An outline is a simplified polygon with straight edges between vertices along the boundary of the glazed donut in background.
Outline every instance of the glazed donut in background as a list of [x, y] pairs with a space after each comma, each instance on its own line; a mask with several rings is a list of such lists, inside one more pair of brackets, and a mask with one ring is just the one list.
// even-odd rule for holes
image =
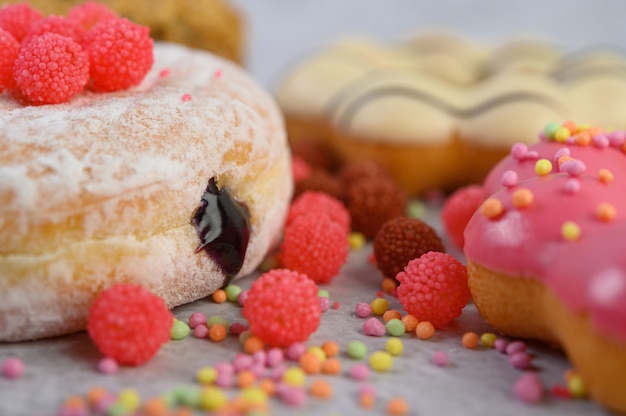
[[90, 304], [99, 291], [118, 282], [138, 283], [164, 299], [169, 308], [207, 296], [233, 278], [252, 272], [279, 240], [292, 190], [290, 155], [281, 114], [273, 98], [239, 67], [212, 54], [174, 44], [156, 42], [154, 48], [154, 65], [141, 84], [130, 89], [111, 93], [83, 92], [68, 102], [55, 105], [25, 106], [6, 93], [0, 95], [0, 215], [0, 341], [28, 340], [67, 333], [84, 328]]
[[488, 78], [505, 71], [518, 71], [539, 73], [549, 75], [550, 73], [561, 60], [563, 55], [561, 48], [553, 42], [549, 40], [532, 36], [528, 36], [508, 40], [495, 47], [489, 54], [484, 66], [482, 76], [484, 78]]
[[[244, 60], [245, 23], [239, 11], [228, 0], [161, 0], [139, 1], [115, 0], [97, 0], [97, 2], [105, 5], [120, 15], [140, 24], [150, 27], [152, 37], [157, 40], [181, 43], [193, 48], [204, 49], [241, 64]], [[74, 6], [85, 3], [85, 0], [2, 0], [0, 5], [7, 3], [28, 3], [45, 15], [53, 14], [64, 15]]]
[[606, 133], [597, 128], [577, 127], [572, 123], [561, 126], [551, 125], [542, 136], [543, 141], [533, 146], [516, 145], [509, 156], [496, 167], [485, 183], [486, 200], [472, 217], [465, 229], [464, 253], [467, 260], [468, 280], [473, 300], [484, 319], [499, 331], [510, 336], [535, 338], [560, 344], [585, 383], [591, 396], [601, 404], [614, 411], [626, 412], [626, 397], [623, 393], [626, 380], [626, 277], [626, 258], [623, 254], [623, 243], [626, 230], [626, 159], [623, 130]]

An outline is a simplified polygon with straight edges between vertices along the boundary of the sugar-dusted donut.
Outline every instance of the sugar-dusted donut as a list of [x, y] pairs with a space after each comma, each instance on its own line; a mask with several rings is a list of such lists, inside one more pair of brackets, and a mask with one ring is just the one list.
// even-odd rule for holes
[[7, 93], [0, 95], [0, 341], [35, 339], [80, 330], [86, 323], [89, 305], [99, 291], [117, 282], [137, 283], [163, 297], [170, 308], [208, 295], [235, 277], [252, 272], [278, 241], [292, 191], [290, 156], [282, 116], [272, 97], [236, 65], [208, 53], [169, 43], [154, 43], [154, 65], [141, 84], [130, 89], [109, 93], [82, 92], [65, 104], [34, 106], [23, 105]]
[[551, 126], [537, 145], [528, 147], [519, 145], [494, 170], [485, 183], [486, 200], [469, 222], [465, 230], [464, 252], [467, 259], [469, 285], [475, 304], [484, 318], [496, 329], [511, 336], [538, 338], [560, 344], [583, 379], [592, 397], [610, 409], [626, 413], [626, 397], [623, 393], [626, 379], [626, 258], [622, 253], [626, 224], [626, 156], [624, 146], [624, 131], [605, 133], [596, 128], [578, 128], [571, 122], [564, 126]]

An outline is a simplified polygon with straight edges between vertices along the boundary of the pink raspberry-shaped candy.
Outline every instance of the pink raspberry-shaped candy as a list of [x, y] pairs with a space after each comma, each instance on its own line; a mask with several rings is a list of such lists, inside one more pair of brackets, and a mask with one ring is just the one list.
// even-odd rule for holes
[[124, 18], [117, 19], [107, 19], [99, 22], [89, 30], [83, 41], [83, 46], [89, 57], [91, 81], [89, 87], [95, 91], [102, 92], [123, 90], [140, 83], [151, 68], [154, 60], [153, 53], [153, 41], [149, 35], [149, 28], [134, 23]]
[[464, 243], [464, 231], [467, 224], [474, 213], [480, 206], [484, 199], [482, 187], [477, 185], [470, 185], [459, 189], [449, 196], [445, 202], [442, 208], [441, 218], [446, 231], [452, 243], [459, 248], [462, 248]]
[[15, 39], [20, 43], [26, 35], [32, 25], [43, 18], [43, 16], [40, 12], [24, 2], [24, 3], [11, 4], [0, 7], [0, 27], [12, 34]]
[[325, 212], [314, 212], [296, 217], [285, 229], [283, 241], [281, 248], [282, 263], [284, 267], [303, 273], [317, 283], [329, 283], [337, 274], [347, 259], [349, 247], [349, 243], [344, 229], [336, 223]]
[[162, 345], [169, 340], [173, 317], [162, 299], [141, 286], [128, 284], [117, 284], [101, 292], [90, 308], [87, 329], [88, 333], [97, 347], [104, 356], [114, 358], [119, 364], [130, 365], [140, 365], [146, 362], [156, 354]]
[[79, 23], [84, 28], [88, 30], [94, 26], [98, 22], [108, 19], [113, 19], [118, 18], [117, 13], [103, 4], [92, 1], [87, 1], [71, 8], [68, 13], [68, 18]]
[[466, 267], [456, 259], [448, 254], [440, 252], [429, 252], [409, 262], [403, 271], [397, 274], [396, 278], [400, 283], [397, 289], [398, 298], [404, 309], [420, 321], [429, 321], [436, 327], [441, 328], [460, 315], [463, 308], [470, 299], [470, 293], [467, 281], [467, 274]]
[[305, 191], [293, 201], [289, 209], [288, 216], [286, 222], [287, 226], [295, 219], [302, 215], [314, 212], [324, 212], [348, 234], [350, 230], [350, 215], [347, 209], [342, 202], [326, 193], [317, 191]]
[[72, 38], [76, 43], [80, 44], [86, 34], [86, 30], [77, 22], [62, 16], [52, 15], [36, 22], [32, 25], [22, 41], [23, 46], [27, 44], [34, 38], [47, 33], [54, 33]]
[[68, 37], [52, 33], [47, 33], [33, 39], [21, 48], [14, 66], [14, 79], [23, 96], [33, 104], [53, 104], [65, 102], [83, 90], [88, 81], [89, 75], [89, 65], [87, 56], [79, 44]]
[[319, 327], [322, 313], [318, 297], [318, 288], [314, 282], [305, 275], [295, 271], [284, 269], [274, 269], [262, 275], [252, 284], [242, 310], [243, 316], [247, 319], [251, 333], [263, 340], [265, 344], [274, 347], [287, 347], [298, 342], [305, 342], [314, 331]]
[[20, 45], [10, 33], [0, 28], [0, 92], [15, 87], [15, 82], [13, 76], [13, 67], [19, 53]]

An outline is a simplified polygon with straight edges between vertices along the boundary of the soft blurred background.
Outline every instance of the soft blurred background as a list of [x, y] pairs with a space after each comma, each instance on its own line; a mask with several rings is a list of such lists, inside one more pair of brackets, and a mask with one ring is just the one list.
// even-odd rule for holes
[[273, 85], [285, 67], [314, 48], [338, 37], [353, 35], [369, 35], [379, 40], [394, 40], [410, 34], [434, 29], [454, 31], [486, 46], [494, 46], [510, 38], [529, 35], [542, 37], [560, 44], [566, 51], [571, 52], [593, 45], [609, 43], [626, 48], [626, 1], [622, 0], [375, 0], [231, 0], [245, 15], [247, 27], [246, 52], [246, 65], [260, 81], [269, 86]]

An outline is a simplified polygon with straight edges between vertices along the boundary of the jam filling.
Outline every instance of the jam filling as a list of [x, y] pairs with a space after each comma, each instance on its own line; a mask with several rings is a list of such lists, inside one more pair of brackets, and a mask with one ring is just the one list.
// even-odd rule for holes
[[215, 178], [211, 178], [191, 221], [197, 231], [200, 241], [195, 253], [197, 253], [204, 249], [207, 253], [217, 264], [226, 277], [224, 285], [228, 284], [233, 277], [239, 272], [243, 264], [250, 236], [249, 210], [246, 206], [233, 198], [226, 189], [218, 189]]

